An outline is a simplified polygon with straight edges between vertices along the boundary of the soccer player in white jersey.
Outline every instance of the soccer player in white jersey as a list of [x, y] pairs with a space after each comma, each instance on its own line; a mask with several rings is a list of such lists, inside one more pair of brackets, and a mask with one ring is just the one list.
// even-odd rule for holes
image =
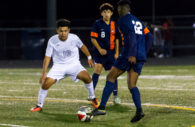
[[[89, 94], [92, 103], [95, 108], [99, 107], [99, 103], [95, 97], [94, 92], [93, 83], [91, 78], [89, 74], [86, 70], [81, 64], [79, 60], [79, 48], [88, 58], [88, 62], [90, 66], [94, 66], [93, 61], [89, 52], [87, 48], [82, 42], [77, 35], [70, 33], [70, 21], [69, 21], [65, 19], [61, 19], [57, 21], [57, 34], [53, 36], [49, 39], [43, 64], [43, 70], [42, 75], [40, 79], [40, 82], [42, 85], [39, 91], [38, 99], [38, 103], [36, 107], [33, 108], [29, 111], [33, 112], [42, 111], [43, 104], [48, 92], [48, 90], [51, 86], [67, 76], [69, 76], [72, 80], [76, 82], [80, 79], [84, 82]], [[53, 61], [53, 65], [48, 74], [46, 72], [51, 59], [52, 56]]]

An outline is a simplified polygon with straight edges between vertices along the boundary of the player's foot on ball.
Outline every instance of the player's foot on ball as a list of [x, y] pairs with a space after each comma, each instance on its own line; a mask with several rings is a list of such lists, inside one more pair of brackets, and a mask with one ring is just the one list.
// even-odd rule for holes
[[92, 116], [102, 115], [106, 115], [106, 111], [104, 110], [102, 110], [97, 108], [92, 111]]
[[132, 123], [136, 122], [140, 120], [145, 116], [143, 112], [139, 112], [141, 113], [136, 113], [136, 115], [134, 116], [130, 122]]
[[93, 98], [95, 99], [91, 99], [92, 105], [93, 103], [94, 108], [98, 108], [100, 103], [98, 102], [97, 98]]
[[43, 109], [39, 106], [37, 106], [33, 108], [29, 111], [34, 112], [41, 112], [42, 110]]
[[118, 105], [116, 104], [120, 104], [120, 98], [116, 97], [114, 97], [114, 102], [113, 100], [114, 104]]

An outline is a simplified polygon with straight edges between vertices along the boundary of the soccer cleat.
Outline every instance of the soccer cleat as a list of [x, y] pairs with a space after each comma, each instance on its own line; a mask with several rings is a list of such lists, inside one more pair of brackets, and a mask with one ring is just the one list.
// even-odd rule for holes
[[98, 98], [93, 98], [95, 99], [91, 99], [92, 105], [93, 103], [94, 108], [98, 108], [100, 104], [97, 99]]
[[102, 115], [106, 115], [106, 111], [104, 110], [102, 110], [97, 108], [93, 110], [91, 114], [93, 116]]
[[133, 123], [139, 121], [140, 120], [145, 116], [143, 112], [139, 112], [141, 113], [136, 113], [136, 115], [132, 118], [131, 122]]
[[34, 112], [41, 112], [42, 110], [43, 109], [39, 106], [37, 106], [33, 108], [29, 111]]
[[120, 104], [120, 98], [116, 97], [114, 97], [114, 102], [113, 100], [114, 104], [118, 105], [116, 104]]

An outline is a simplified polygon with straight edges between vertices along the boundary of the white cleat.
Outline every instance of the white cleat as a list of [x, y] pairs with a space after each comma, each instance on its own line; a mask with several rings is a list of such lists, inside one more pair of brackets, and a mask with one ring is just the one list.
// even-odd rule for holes
[[115, 104], [117, 105], [121, 103], [120, 100], [120, 98], [116, 97], [115, 96], [113, 103], [114, 101], [114, 105]]

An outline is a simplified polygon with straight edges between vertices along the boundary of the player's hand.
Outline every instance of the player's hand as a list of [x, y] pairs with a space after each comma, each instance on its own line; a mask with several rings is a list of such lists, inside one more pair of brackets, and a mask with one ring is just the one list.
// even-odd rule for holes
[[90, 67], [94, 67], [94, 63], [92, 59], [90, 59], [89, 58], [88, 63]]
[[46, 77], [46, 73], [43, 73], [39, 81], [40, 84], [43, 84], [44, 80], [45, 82]]
[[131, 64], [136, 64], [136, 57], [132, 56], [130, 56], [128, 60]]
[[114, 57], [116, 60], [119, 56], [119, 54], [115, 54]]
[[99, 52], [102, 56], [107, 54], [107, 51], [104, 49], [100, 49]]

